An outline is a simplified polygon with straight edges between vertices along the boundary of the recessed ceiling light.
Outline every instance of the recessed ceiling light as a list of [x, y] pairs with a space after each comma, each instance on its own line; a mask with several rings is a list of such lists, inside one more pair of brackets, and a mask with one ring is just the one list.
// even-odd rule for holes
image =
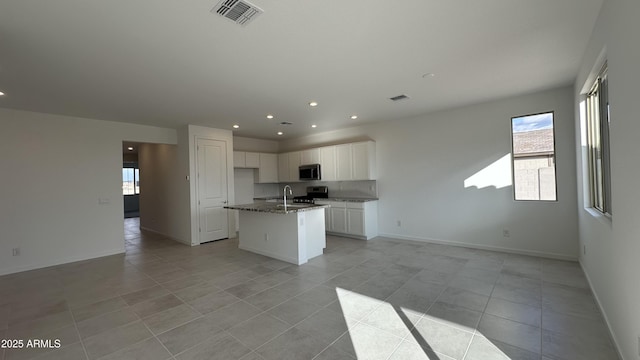
[[232, 128], [238, 129], [240, 126], [236, 124], [232, 126], [234, 127]]
[[435, 74], [433, 73], [426, 73], [421, 76], [424, 78], [430, 78], [435, 77]]
[[352, 115], [350, 118], [353, 120], [357, 119], [359, 117], [356, 115]]
[[315, 101], [313, 101], [309, 103], [309, 106], [314, 107], [315, 107], [319, 104]]
[[313, 128], [316, 128], [317, 126], [318, 125], [314, 124], [310, 126]]
[[277, 135], [283, 135], [283, 132], [279, 131], [278, 133], [277, 131]]
[[133, 151], [135, 149], [133, 147], [129, 147], [127, 148], [129, 151]]
[[274, 116], [270, 114], [266, 116], [268, 120], [269, 119], [273, 119], [274, 117]]
[[5, 94], [4, 93], [0, 91], [0, 96], [4, 96]]

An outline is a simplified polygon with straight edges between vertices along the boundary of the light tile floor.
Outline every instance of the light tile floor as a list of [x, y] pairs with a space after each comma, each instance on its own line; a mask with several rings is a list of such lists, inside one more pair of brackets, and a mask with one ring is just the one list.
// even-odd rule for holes
[[559, 360], [618, 359], [582, 270], [577, 263], [438, 245], [379, 238], [368, 242], [330, 236], [325, 254], [300, 267], [237, 249], [237, 240], [225, 240], [190, 248], [152, 234], [140, 232], [138, 219], [125, 219], [126, 254], [75, 263], [0, 277], [0, 337], [7, 339], [61, 339], [61, 349], [0, 349], [0, 359], [179, 359], [352, 359], [514, 359]]

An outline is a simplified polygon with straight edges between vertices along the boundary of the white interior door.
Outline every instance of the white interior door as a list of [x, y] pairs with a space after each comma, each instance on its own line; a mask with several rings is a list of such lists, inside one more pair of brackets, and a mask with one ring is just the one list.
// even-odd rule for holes
[[207, 139], [196, 139], [197, 151], [198, 191], [199, 223], [199, 237], [200, 243], [227, 238], [229, 237], [228, 220], [228, 211], [222, 207], [228, 203], [227, 172], [227, 165], [226, 142]]

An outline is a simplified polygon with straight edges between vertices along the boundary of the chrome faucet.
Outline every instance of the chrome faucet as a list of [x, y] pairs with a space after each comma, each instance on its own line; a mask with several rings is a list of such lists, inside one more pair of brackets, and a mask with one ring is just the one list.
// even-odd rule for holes
[[287, 210], [287, 188], [289, 191], [289, 195], [292, 195], [292, 190], [290, 186], [291, 185], [285, 185], [284, 189], [283, 190], [284, 211], [286, 212]]

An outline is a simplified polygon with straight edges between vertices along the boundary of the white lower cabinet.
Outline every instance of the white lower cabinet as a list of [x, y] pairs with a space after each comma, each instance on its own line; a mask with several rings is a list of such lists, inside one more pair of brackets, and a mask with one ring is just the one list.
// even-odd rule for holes
[[347, 231], [347, 223], [346, 208], [344, 203], [332, 202], [331, 207], [331, 232], [346, 233]]
[[325, 205], [330, 205], [330, 207], [325, 209], [325, 226], [326, 232], [344, 236], [370, 240], [378, 235], [377, 220], [377, 201], [357, 202], [316, 200], [316, 204]]
[[356, 209], [348, 208], [347, 211], [347, 233], [355, 235], [365, 236], [365, 221], [364, 210], [360, 209]]

